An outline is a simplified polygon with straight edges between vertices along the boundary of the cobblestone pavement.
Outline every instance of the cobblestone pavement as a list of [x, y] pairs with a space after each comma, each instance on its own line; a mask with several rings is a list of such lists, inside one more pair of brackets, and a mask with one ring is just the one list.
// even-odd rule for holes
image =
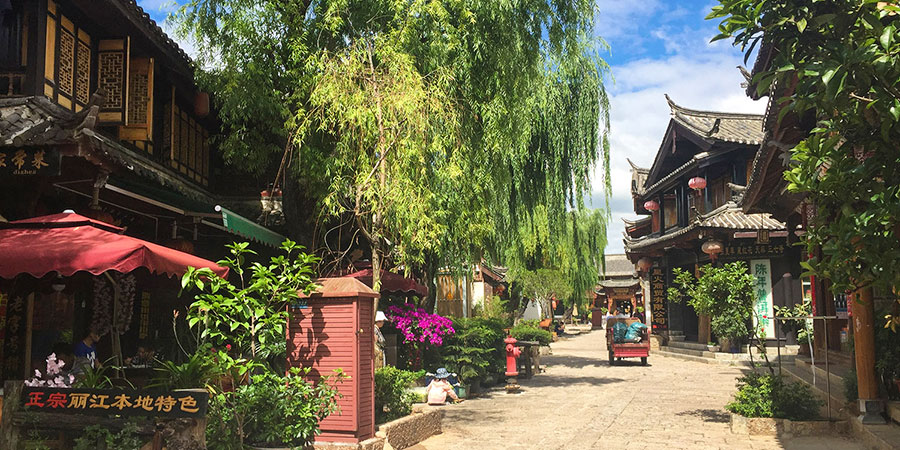
[[729, 417], [723, 407], [731, 398], [741, 369], [651, 355], [648, 366], [641, 366], [638, 359], [625, 359], [626, 365], [608, 366], [604, 332], [594, 332], [553, 343], [553, 355], [541, 357], [547, 372], [521, 382], [523, 393], [511, 396], [498, 389], [492, 390], [487, 396], [447, 407], [443, 434], [435, 436], [412, 448], [418, 450], [537, 449], [756, 449], [849, 450], [865, 448], [846, 438], [834, 437], [810, 437], [785, 440], [773, 437], [753, 437], [731, 434], [729, 427]]

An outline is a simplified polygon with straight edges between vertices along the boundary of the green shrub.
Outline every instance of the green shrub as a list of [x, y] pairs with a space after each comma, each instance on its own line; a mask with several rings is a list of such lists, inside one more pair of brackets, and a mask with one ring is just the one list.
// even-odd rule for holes
[[738, 386], [738, 391], [735, 395], [734, 401], [727, 404], [725, 408], [734, 413], [747, 417], [780, 418], [795, 420], [810, 420], [818, 417], [820, 408], [823, 402], [814, 396], [809, 386], [801, 382], [785, 383], [783, 379], [775, 375], [751, 373], [739, 379]]
[[453, 323], [453, 327], [456, 333], [448, 338], [440, 352], [442, 356], [442, 365], [452, 372], [456, 372], [459, 376], [461, 381], [470, 382], [485, 378], [488, 374], [498, 371], [502, 368], [505, 354], [503, 340], [505, 336], [503, 323], [502, 319], [478, 318], [456, 318]]
[[536, 341], [543, 345], [549, 345], [552, 341], [552, 335], [549, 331], [542, 329], [538, 326], [538, 321], [522, 321], [510, 330], [511, 335], [518, 340], [531, 341]]
[[137, 434], [137, 426], [132, 423], [128, 423], [119, 431], [114, 433], [102, 426], [96, 425], [86, 427], [81, 435], [73, 441], [74, 446], [72, 450], [138, 450], [144, 445], [144, 441]]
[[210, 449], [243, 449], [247, 445], [285, 447], [302, 447], [311, 443], [318, 432], [318, 423], [336, 410], [338, 393], [334, 385], [343, 379], [343, 374], [339, 372], [334, 377], [324, 377], [314, 384], [303, 378], [309, 372], [294, 368], [290, 375], [283, 377], [269, 372], [252, 376], [250, 384], [240, 386], [234, 391], [211, 396], [208, 411], [207, 442]]
[[854, 366], [847, 376], [843, 378], [843, 384], [845, 397], [848, 402], [855, 402], [858, 398], [858, 387], [857, 374]]
[[412, 405], [417, 399], [417, 395], [408, 390], [418, 379], [424, 376], [425, 371], [410, 371], [402, 370], [392, 366], [386, 366], [375, 371], [375, 415], [376, 423], [384, 423], [410, 414], [412, 410]]

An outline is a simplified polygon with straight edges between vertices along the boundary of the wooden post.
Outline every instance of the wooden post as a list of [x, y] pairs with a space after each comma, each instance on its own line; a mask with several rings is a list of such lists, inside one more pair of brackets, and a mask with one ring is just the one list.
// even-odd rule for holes
[[29, 379], [33, 376], [31, 367], [32, 363], [32, 357], [31, 359], [32, 349], [33, 319], [34, 307], [34, 298], [35, 294], [32, 292], [27, 296], [26, 317], [25, 347], [24, 358], [25, 363], [23, 369], [23, 379]]
[[878, 398], [878, 385], [875, 372], [874, 317], [873, 288], [869, 287], [859, 290], [854, 297], [854, 302], [852, 310], [853, 317], [856, 366], [860, 415], [859, 419], [865, 424], [884, 424], [885, 420], [881, 415], [884, 406]]
[[0, 418], [0, 448], [8, 450], [18, 450], [21, 440], [20, 429], [13, 424], [13, 416], [21, 402], [21, 394], [23, 387], [22, 381], [7, 381], [4, 386], [4, 391], [2, 411]]
[[711, 342], [711, 331], [710, 316], [708, 315], [702, 314], [699, 316], [698, 333], [698, 343], [702, 344], [706, 344]]

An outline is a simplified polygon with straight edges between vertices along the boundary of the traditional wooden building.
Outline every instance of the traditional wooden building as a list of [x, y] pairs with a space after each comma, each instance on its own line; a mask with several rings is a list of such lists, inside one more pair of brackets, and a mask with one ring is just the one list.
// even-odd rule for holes
[[640, 278], [638, 278], [634, 265], [625, 254], [604, 254], [605, 268], [595, 289], [595, 295], [591, 307], [592, 326], [599, 329], [602, 325], [604, 315], [601, 308], [606, 308], [608, 313], [614, 314], [620, 306], [629, 313], [636, 311], [638, 306], [646, 308], [644, 301]]
[[775, 336], [774, 323], [766, 318], [774, 315], [774, 305], [784, 305], [799, 298], [799, 285], [795, 282], [800, 272], [796, 248], [791, 247], [786, 224], [765, 213], [747, 214], [738, 204], [747, 182], [757, 150], [763, 139], [763, 116], [693, 110], [679, 106], [667, 97], [672, 116], [651, 168], [641, 168], [633, 165], [632, 190], [635, 212], [643, 217], [626, 222], [626, 253], [631, 261], [637, 263], [646, 284], [644, 291], [650, 306], [649, 315], [653, 331], [658, 334], [683, 333], [688, 341], [706, 342], [711, 338], [707, 318], [701, 318], [686, 304], [669, 304], [665, 292], [672, 282], [674, 267], [694, 273], [699, 266], [710, 263], [715, 255], [720, 262], [745, 261], [750, 271], [759, 281], [756, 315], [770, 338]]
[[[814, 353], [819, 361], [827, 358], [831, 365], [839, 367], [835, 372], [848, 372], [852, 367], [857, 378], [859, 417], [863, 423], [881, 424], [886, 420], [880, 415], [884, 409], [875, 367], [875, 312], [896, 302], [896, 294], [889, 292], [879, 292], [870, 287], [854, 292], [834, 293], [830, 280], [816, 277], [802, 279], [802, 297], [811, 301], [813, 316], [830, 318], [814, 321]], [[745, 192], [738, 204], [745, 213], [767, 213], [787, 223], [789, 228], [804, 232], [815, 216], [817, 207], [802, 194], [789, 192], [783, 174], [792, 148], [808, 136], [816, 125], [817, 117], [811, 114], [801, 116], [792, 111], [782, 112], [791, 103], [782, 99], [792, 99], [796, 85], [796, 76], [791, 83], [774, 82], [766, 92], [758, 92], [757, 85], [751, 81], [757, 73], [769, 70], [778, 50], [769, 42], [763, 42], [751, 72], [744, 72], [747, 82], [747, 95], [755, 100], [769, 96], [764, 119], [764, 138], [752, 162]], [[811, 256], [804, 251], [798, 258], [804, 260]]]
[[[234, 197], [264, 189], [256, 180], [231, 176], [211, 138], [220, 127], [208, 97], [195, 86], [193, 62], [133, 0], [11, 0], [0, 2], [0, 221], [12, 221], [71, 210], [125, 229], [125, 234], [218, 261], [227, 242], [250, 239], [276, 247], [284, 237], [237, 214], [235, 210], [255, 218], [260, 212], [260, 196]], [[58, 280], [52, 273], [40, 279], [24, 277], [0, 281], [0, 349], [4, 360], [0, 370], [0, 379], [31, 374], [29, 361], [42, 362], [54, 344], [78, 341], [90, 325], [92, 304], [90, 276], [76, 273], [71, 279]], [[171, 332], [172, 308], [179, 303], [177, 282], [163, 283], [147, 274], [136, 275], [133, 336], [125, 336], [126, 347], [144, 339], [165, 339], [160, 333]]]

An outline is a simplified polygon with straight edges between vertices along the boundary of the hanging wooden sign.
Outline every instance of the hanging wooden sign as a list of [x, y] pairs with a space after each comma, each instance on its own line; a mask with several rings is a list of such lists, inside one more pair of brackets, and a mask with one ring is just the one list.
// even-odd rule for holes
[[650, 276], [651, 321], [653, 331], [660, 331], [668, 329], [668, 321], [666, 291], [666, 282], [664, 273], [662, 267], [655, 267], [651, 269]]
[[91, 414], [106, 415], [172, 417], [202, 417], [207, 413], [208, 393], [202, 390], [194, 391], [150, 391], [97, 389], [24, 387], [22, 397], [23, 406], [26, 411], [72, 414]]
[[7, 149], [0, 149], [0, 177], [11, 175], [45, 175], [54, 176], [60, 174], [61, 156], [58, 150], [53, 148], [11, 148]]

